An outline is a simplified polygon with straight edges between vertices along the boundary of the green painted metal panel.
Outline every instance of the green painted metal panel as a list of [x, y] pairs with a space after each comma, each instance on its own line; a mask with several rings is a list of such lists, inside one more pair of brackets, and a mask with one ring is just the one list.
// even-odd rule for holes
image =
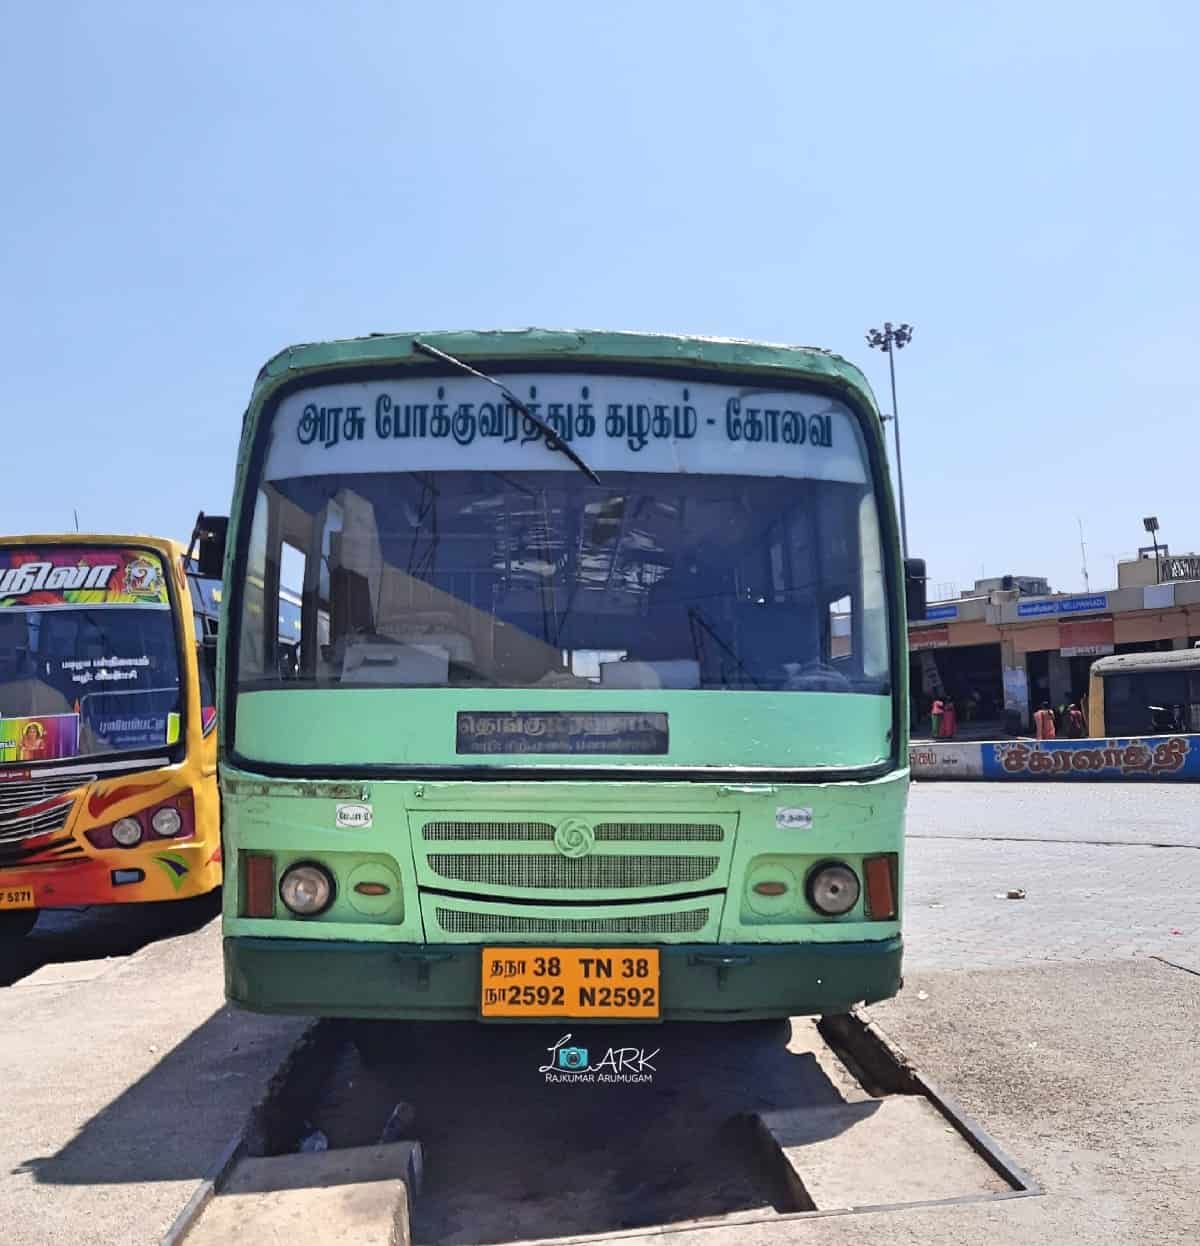
[[[226, 993], [235, 1002], [260, 1012], [344, 1017], [474, 1021], [479, 1019], [480, 946], [464, 945], [430, 951], [359, 943], [238, 937], [225, 939]], [[664, 948], [660, 965], [664, 1021], [723, 1021], [847, 1012], [855, 1004], [894, 996], [900, 981], [902, 947], [899, 937], [819, 946], [724, 944], [701, 944]], [[533, 1018], [544, 1025], [562, 1025], [562, 1018]]]
[[[238, 702], [237, 749], [239, 756], [257, 762], [313, 766], [486, 764], [518, 771], [521, 767], [618, 765], [633, 775], [641, 765], [765, 768], [838, 768], [868, 766], [884, 761], [891, 753], [892, 703], [888, 697], [860, 694], [807, 692], [535, 690], [439, 689], [289, 689], [242, 693]], [[600, 755], [456, 755], [455, 718], [458, 711], [508, 711], [666, 712], [669, 716], [670, 750], [666, 756], [616, 758]]]
[[[867, 921], [862, 901], [843, 919], [819, 916], [799, 896], [789, 910], [765, 914], [748, 907], [747, 891], [759, 862], [784, 862], [800, 885], [811, 866], [835, 857], [860, 871], [863, 856], [896, 852], [903, 881], [903, 816], [908, 783], [906, 771], [872, 781], [811, 784], [648, 783], [515, 781], [425, 783], [377, 779], [354, 789], [372, 809], [372, 825], [362, 830], [337, 827], [337, 804], [315, 780], [311, 799], [296, 796], [307, 784], [299, 780], [254, 780], [246, 773], [227, 770], [223, 784], [226, 850], [234, 874], [242, 851], [269, 852], [277, 857], [277, 876], [292, 861], [317, 861], [332, 871], [342, 893], [353, 872], [368, 861], [385, 861], [399, 879], [402, 905], [392, 921], [364, 920], [342, 904], [314, 919], [293, 918], [277, 902], [275, 919], [240, 918], [236, 888], [226, 890], [225, 928], [228, 934], [429, 943], [477, 940], [489, 933], [466, 921], [451, 930], [437, 919], [436, 907], [463, 912], [519, 913], [544, 922], [563, 917], [562, 899], [572, 900], [571, 913], [584, 918], [655, 916], [683, 909], [704, 910], [704, 921], [645, 928], [645, 937], [655, 943], [695, 942], [704, 936], [741, 941], [823, 943], [888, 937], [899, 931], [899, 922]], [[547, 839], [508, 840], [496, 836], [435, 840], [426, 833], [429, 824], [524, 826], [535, 822], [556, 828], [567, 820], [583, 820], [589, 828], [642, 823], [654, 828], [644, 841], [601, 840], [592, 852], [717, 857], [713, 874], [698, 883], [640, 888], [539, 889], [489, 885], [490, 901], [430, 897], [426, 891], [468, 893], [471, 885], [433, 877], [426, 854], [451, 850], [501, 857], [552, 847]], [[563, 929], [561, 941], [584, 943], [627, 942], [637, 929]], [[547, 931], [499, 922], [497, 933], [529, 943], [547, 939]], [[680, 840], [678, 827], [720, 827], [721, 840]], [[808, 811], [807, 825], [797, 827], [779, 811]], [[273, 800], [267, 793], [274, 782], [288, 795]], [[704, 895], [693, 902], [673, 898], [682, 892]]]

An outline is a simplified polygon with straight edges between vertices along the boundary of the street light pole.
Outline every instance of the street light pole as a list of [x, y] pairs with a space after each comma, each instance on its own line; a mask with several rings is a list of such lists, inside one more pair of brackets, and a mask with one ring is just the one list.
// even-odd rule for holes
[[1161, 571], [1160, 548], [1157, 536], [1159, 525], [1157, 517], [1151, 516], [1143, 519], [1144, 528], [1151, 535], [1154, 549], [1156, 570], [1156, 584], [1161, 583]]
[[872, 329], [867, 332], [866, 339], [869, 346], [883, 350], [888, 355], [892, 401], [892, 416], [895, 438], [903, 557], [907, 559], [909, 555], [908, 550], [905, 497], [904, 490], [894, 359], [894, 350], [903, 348], [912, 339], [913, 327], [905, 322], [895, 327], [889, 322], [885, 322], [883, 331]]

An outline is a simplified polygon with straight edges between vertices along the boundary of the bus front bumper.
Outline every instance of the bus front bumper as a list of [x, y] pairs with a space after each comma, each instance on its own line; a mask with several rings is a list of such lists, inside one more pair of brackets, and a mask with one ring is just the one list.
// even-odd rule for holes
[[[227, 999], [252, 1011], [298, 1015], [387, 1019], [480, 1020], [481, 946], [457, 944], [426, 945], [228, 936], [223, 942]], [[870, 1003], [893, 996], [901, 986], [902, 939], [898, 937], [874, 942], [660, 946], [662, 1019], [685, 1021], [733, 1021], [845, 1012], [856, 1003]], [[529, 1018], [556, 1024], [567, 1018]]]

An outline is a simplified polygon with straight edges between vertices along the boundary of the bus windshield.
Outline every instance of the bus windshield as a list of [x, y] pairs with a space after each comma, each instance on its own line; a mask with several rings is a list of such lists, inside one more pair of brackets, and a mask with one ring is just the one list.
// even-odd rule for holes
[[[870, 483], [782, 476], [604, 471], [601, 485], [564, 470], [338, 472], [274, 480], [259, 489], [250, 542], [239, 658], [239, 683], [245, 691], [274, 686], [478, 686], [502, 688], [633, 688], [890, 693], [886, 598], [876, 505]], [[297, 647], [286, 647], [264, 623], [283, 609], [279, 584], [302, 588]], [[275, 602], [261, 598], [275, 584]]]
[[57, 548], [43, 552], [0, 553], [0, 764], [40, 762], [165, 748], [179, 738], [182, 695], [176, 634], [161, 561], [147, 552], [92, 548], [85, 552]]

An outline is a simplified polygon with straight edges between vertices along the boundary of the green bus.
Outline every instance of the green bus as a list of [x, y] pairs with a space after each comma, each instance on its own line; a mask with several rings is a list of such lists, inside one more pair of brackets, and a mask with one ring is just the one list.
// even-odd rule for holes
[[833, 1012], [893, 995], [900, 985], [903, 828], [908, 781], [905, 584], [879, 414], [862, 373], [828, 351], [729, 340], [620, 333], [529, 330], [386, 335], [288, 348], [262, 368], [245, 415], [228, 537], [220, 653], [225, 964], [228, 999], [262, 1012], [386, 1019], [731, 1020]]

